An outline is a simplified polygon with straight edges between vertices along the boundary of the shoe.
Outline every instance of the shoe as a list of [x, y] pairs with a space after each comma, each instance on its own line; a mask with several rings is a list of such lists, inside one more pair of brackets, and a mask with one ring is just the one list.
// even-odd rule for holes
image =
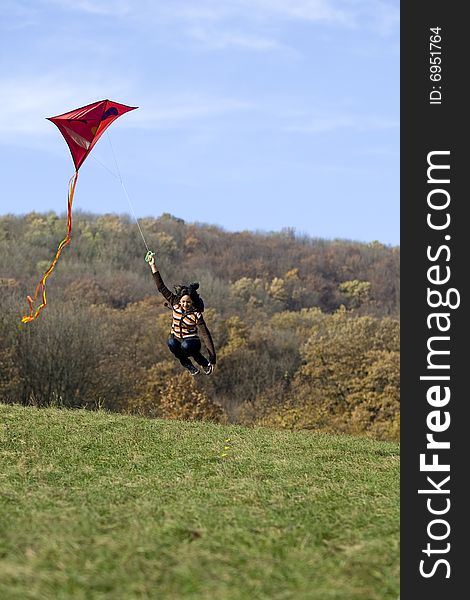
[[188, 371], [189, 371], [192, 376], [199, 374], [199, 369], [192, 364], [191, 364], [187, 366], [186, 367]]
[[207, 363], [209, 364], [205, 367], [203, 367], [203, 370], [206, 375], [210, 375], [213, 371], [213, 365], [211, 363]]

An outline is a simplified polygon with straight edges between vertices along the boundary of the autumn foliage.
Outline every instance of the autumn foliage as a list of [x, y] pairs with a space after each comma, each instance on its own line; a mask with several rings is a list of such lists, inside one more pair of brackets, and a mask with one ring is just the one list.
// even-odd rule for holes
[[191, 378], [172, 357], [166, 346], [171, 317], [151, 278], [138, 230], [129, 218], [111, 215], [76, 214], [74, 239], [48, 283], [48, 305], [35, 322], [23, 326], [19, 320], [26, 307], [25, 297], [48, 264], [52, 251], [63, 236], [65, 219], [53, 214], [32, 213], [23, 217], [0, 217], [0, 280], [10, 284], [0, 286], [0, 401], [27, 404], [96, 407], [154, 417], [204, 419], [291, 428], [318, 429], [395, 439], [399, 436], [399, 248], [341, 240], [328, 241], [300, 236], [289, 230], [278, 233], [228, 233], [214, 226], [188, 224], [169, 215], [140, 221], [150, 246], [157, 252], [157, 263], [168, 286], [197, 280], [206, 305], [205, 318], [217, 347], [218, 362], [213, 375]]

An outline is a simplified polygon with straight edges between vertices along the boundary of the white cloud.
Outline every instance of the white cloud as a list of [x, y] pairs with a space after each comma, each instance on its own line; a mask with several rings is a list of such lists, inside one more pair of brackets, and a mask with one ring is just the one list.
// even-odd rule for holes
[[232, 28], [242, 24], [254, 27], [272, 23], [279, 25], [288, 22], [326, 23], [342, 27], [366, 28], [380, 35], [389, 35], [397, 31], [399, 22], [399, 0], [197, 0], [173, 0], [169, 2], [157, 2], [150, 0], [44, 0], [35, 3], [26, 2], [25, 6], [32, 12], [37, 12], [41, 7], [54, 6], [63, 10], [121, 19], [125, 18], [129, 22], [150, 24], [154, 26], [181, 23], [191, 33], [197, 28], [218, 24], [221, 29], [227, 29], [229, 33]]
[[[320, 109], [316, 112], [295, 110], [288, 106], [273, 108], [271, 99], [263, 103], [238, 98], [182, 91], [175, 93], [160, 89], [151, 93], [139, 94], [138, 104], [140, 109], [121, 125], [125, 127], [152, 129], [173, 129], [189, 126], [193, 123], [212, 120], [229, 115], [242, 114], [249, 115], [250, 130], [257, 124], [266, 129], [280, 129], [288, 133], [317, 134], [342, 129], [365, 131], [392, 129], [399, 126], [398, 119], [389, 119], [378, 116], [364, 115], [341, 111], [327, 111]], [[0, 132], [3, 143], [9, 143], [15, 135], [29, 135], [38, 137], [51, 134], [52, 130], [46, 118], [100, 99], [109, 98], [132, 105], [136, 94], [134, 84], [129, 81], [124, 84], [110, 79], [104, 81], [87, 73], [87, 84], [84, 89], [81, 77], [71, 78], [61, 71], [40, 76], [11, 78], [0, 83], [0, 103], [3, 107], [0, 113]], [[257, 114], [260, 118], [252, 119]]]
[[[0, 83], [0, 103], [2, 107], [0, 114], [0, 131], [3, 143], [10, 143], [11, 136], [24, 134], [39, 136], [50, 134], [52, 130], [46, 118], [101, 99], [110, 98], [120, 102], [132, 104], [132, 100], [135, 96], [135, 90], [131, 95], [130, 88], [134, 89], [131, 82], [123, 83], [110, 80], [104, 81], [87, 74], [87, 86], [83, 86], [83, 79], [78, 76], [73, 79], [60, 72], [40, 76], [11, 78]], [[181, 92], [177, 94], [164, 92], [159, 89], [157, 97], [148, 94], [139, 94], [139, 104], [143, 110], [136, 111], [124, 126], [152, 129], [175, 128], [189, 123], [254, 108], [251, 103], [227, 97], [212, 97]]]
[[315, 115], [305, 115], [301, 118], [296, 119], [296, 122], [285, 126], [284, 130], [289, 133], [312, 134], [318, 134], [343, 129], [355, 130], [359, 132], [399, 128], [399, 120], [381, 117], [360, 115], [347, 113], [327, 114], [319, 114]]
[[301, 24], [306, 24], [314, 27], [327, 26], [338, 31], [345, 30], [365, 31], [374, 36], [390, 38], [398, 33], [399, 19], [399, 0], [201, 0], [197, 2], [182, 0], [165, 4], [149, 13], [141, 5], [142, 13], [135, 18], [141, 18], [145, 14], [146, 22], [161, 25], [165, 23], [176, 32], [175, 39], [189, 38], [196, 44], [210, 50], [218, 50], [230, 48], [260, 52], [281, 52], [292, 55], [297, 54], [295, 39], [295, 27]]
[[205, 27], [195, 26], [188, 30], [191, 37], [206, 48], [213, 49], [222, 49], [232, 47], [236, 47], [243, 49], [263, 52], [276, 50], [291, 53], [292, 49], [287, 46], [276, 41], [276, 40], [264, 37], [235, 32], [222, 31]]
[[195, 96], [191, 94], [174, 96], [167, 96], [165, 100], [161, 100], [161, 92], [157, 101], [148, 96], [142, 103], [143, 110], [136, 114], [131, 126], [138, 127], [165, 129], [186, 126], [191, 122], [214, 118], [236, 112], [251, 110], [255, 107], [247, 102], [228, 98], [224, 98]]
[[80, 78], [67, 72], [56, 72], [43, 75], [28, 76], [22, 75], [15, 78], [5, 79], [0, 82], [0, 104], [3, 108], [0, 112], [0, 131], [1, 135], [16, 134], [43, 135], [50, 131], [50, 126], [45, 119], [56, 114], [60, 114], [75, 107], [87, 104], [96, 100], [107, 98], [109, 93], [116, 94], [115, 98], [125, 97], [125, 89], [122, 84], [88, 75], [86, 88]]
[[347, 24], [350, 19], [348, 12], [343, 9], [340, 3], [330, 0], [291, 0], [287, 2], [283, 0], [256, 0], [252, 2], [249, 0], [241, 0], [240, 4], [248, 8], [253, 7], [256, 12], [279, 17], [313, 22], [320, 21], [326, 21]]
[[131, 14], [138, 7], [138, 3], [128, 0], [43, 0], [44, 5], [50, 5], [62, 8], [64, 10], [77, 11], [97, 15], [105, 15], [117, 17], [121, 17]]
[[312, 22], [327, 22], [350, 26], [373, 23], [385, 31], [397, 26], [399, 19], [399, 0], [197, 0], [172, 0], [168, 2], [157, 2], [149, 0], [25, 0], [20, 4], [16, 1], [6, 0], [2, 6], [3, 13], [9, 15], [34, 15], [54, 8], [72, 12], [81, 12], [90, 14], [129, 19], [143, 19], [147, 22], [164, 22], [170, 20], [177, 20], [201, 24], [227, 21], [235, 19], [247, 22], [262, 22], [268, 20], [276, 20], [288, 19]]
[[235, 21], [255, 24], [264, 24], [268, 22], [301, 21], [313, 23], [328, 23], [333, 25], [358, 28], [365, 27], [376, 30], [379, 34], [388, 34], [396, 30], [399, 22], [399, 0], [230, 0], [200, 0], [196, 3], [183, 0], [169, 3], [155, 12], [160, 18], [164, 16], [168, 19], [183, 20], [201, 25], [218, 22], [227, 24]]

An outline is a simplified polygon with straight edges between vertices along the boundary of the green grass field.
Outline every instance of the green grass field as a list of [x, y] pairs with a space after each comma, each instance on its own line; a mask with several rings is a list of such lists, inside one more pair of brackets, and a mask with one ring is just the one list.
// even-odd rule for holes
[[312, 433], [146, 419], [100, 412], [29, 408], [0, 405], [0, 599], [5, 600], [132, 600], [137, 599], [258, 600], [397, 600], [399, 593], [399, 450], [398, 444]]

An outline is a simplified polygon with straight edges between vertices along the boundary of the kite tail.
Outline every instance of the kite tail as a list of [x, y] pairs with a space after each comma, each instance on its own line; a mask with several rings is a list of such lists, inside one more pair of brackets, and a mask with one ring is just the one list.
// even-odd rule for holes
[[[40, 312], [47, 304], [45, 284], [48, 277], [54, 268], [64, 247], [68, 245], [71, 240], [72, 218], [72, 206], [76, 183], [78, 176], [78, 169], [69, 181], [68, 202], [67, 225], [67, 236], [60, 242], [54, 259], [43, 275], [36, 288], [34, 298], [28, 295], [27, 299], [30, 309], [29, 314], [22, 317], [21, 322], [26, 323], [32, 321], [38, 316]], [[42, 302], [33, 314], [33, 304], [41, 293], [42, 298]]]

